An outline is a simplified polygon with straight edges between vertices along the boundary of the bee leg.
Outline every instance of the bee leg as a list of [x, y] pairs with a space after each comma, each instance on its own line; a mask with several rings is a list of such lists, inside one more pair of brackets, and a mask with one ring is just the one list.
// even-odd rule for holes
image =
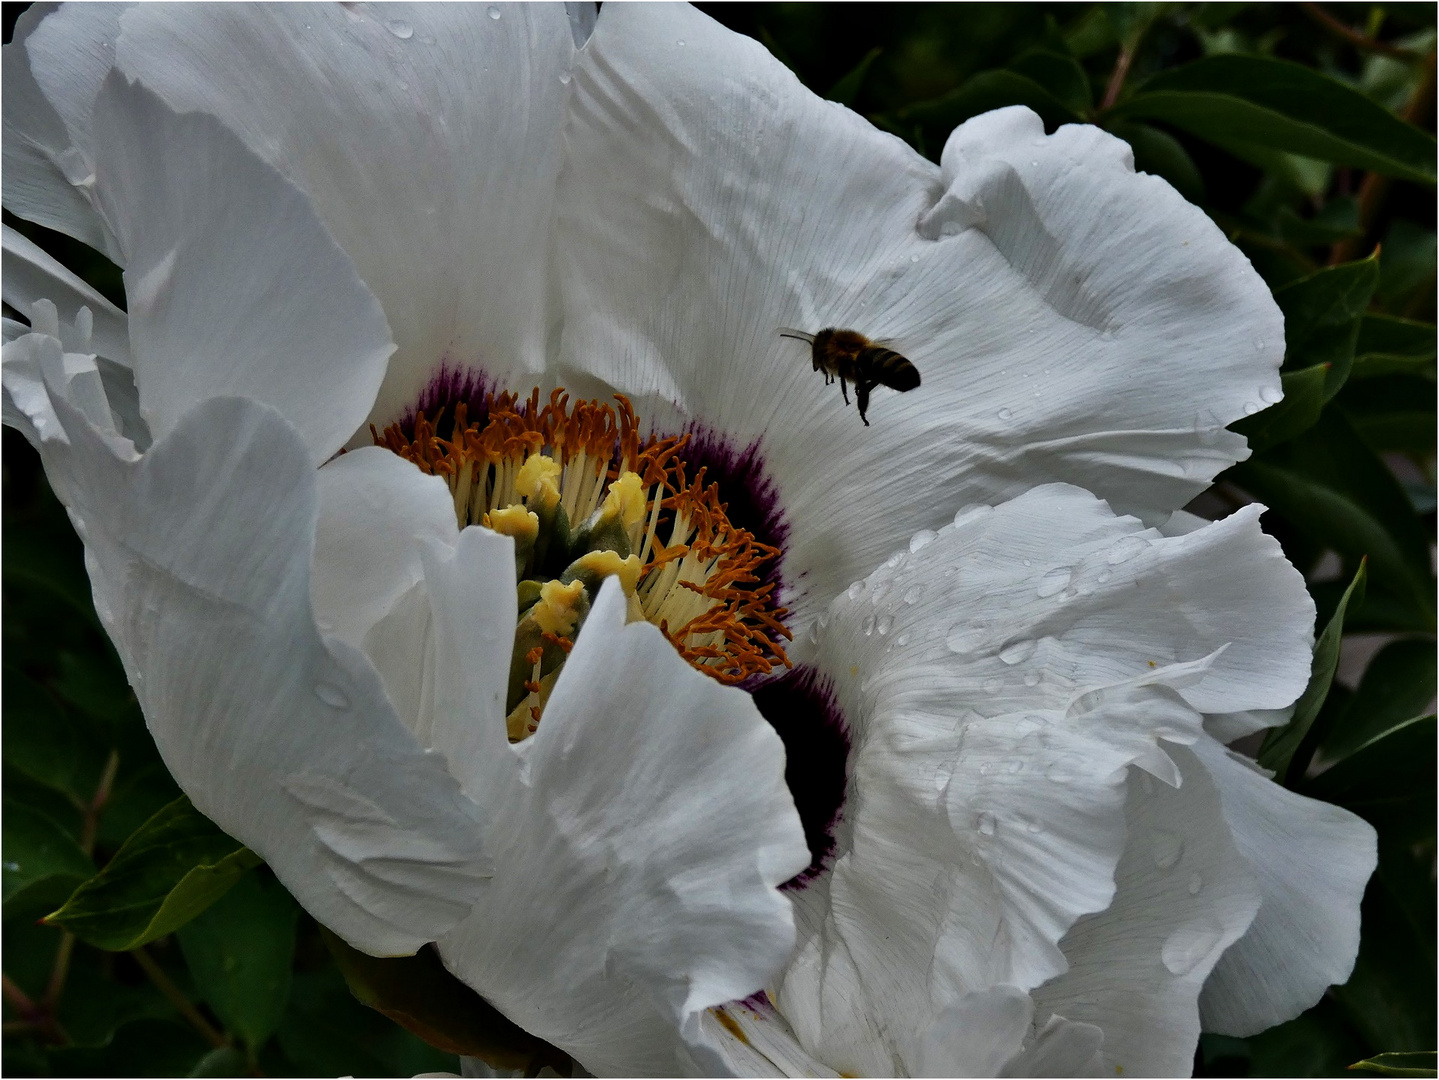
[[841, 386], [843, 399], [846, 406], [850, 403], [847, 391], [847, 386], [845, 378], [842, 375], [839, 380]]
[[856, 400], [860, 416], [865, 426], [870, 426], [866, 416], [871, 388], [871, 384], [861, 381], [856, 383]]

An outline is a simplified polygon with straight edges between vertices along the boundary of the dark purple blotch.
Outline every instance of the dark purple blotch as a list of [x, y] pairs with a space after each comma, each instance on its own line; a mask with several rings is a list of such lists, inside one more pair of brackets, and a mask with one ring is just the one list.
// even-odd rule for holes
[[783, 887], [790, 890], [802, 888], [828, 869], [836, 849], [835, 831], [842, 819], [850, 744], [849, 734], [829, 680], [810, 667], [800, 665], [780, 676], [768, 679], [751, 690], [757, 708], [779, 735], [786, 749], [785, 779], [799, 814], [811, 856], [811, 864]]

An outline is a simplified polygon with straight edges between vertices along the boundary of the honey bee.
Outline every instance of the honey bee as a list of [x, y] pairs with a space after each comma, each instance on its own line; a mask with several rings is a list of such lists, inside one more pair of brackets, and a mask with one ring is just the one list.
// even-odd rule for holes
[[879, 384], [903, 393], [920, 386], [920, 374], [914, 365], [903, 355], [850, 329], [826, 328], [814, 334], [786, 327], [777, 332], [782, 336], [805, 341], [811, 345], [813, 370], [824, 373], [826, 386], [838, 378], [845, 404], [849, 404], [846, 381], [855, 383], [858, 411], [865, 426], [870, 426], [866, 414], [871, 390]]

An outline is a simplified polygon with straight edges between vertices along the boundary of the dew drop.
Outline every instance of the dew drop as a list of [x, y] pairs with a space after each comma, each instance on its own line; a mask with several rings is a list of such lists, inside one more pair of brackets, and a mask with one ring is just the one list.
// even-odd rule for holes
[[995, 694], [999, 692], [1003, 685], [1003, 680], [996, 676], [993, 676], [986, 679], [983, 684], [983, 689], [990, 694]]
[[871, 597], [871, 601], [874, 605], [878, 605], [889, 591], [889, 583], [885, 581], [881, 581], [875, 587]]
[[351, 704], [345, 694], [336, 687], [325, 683], [317, 683], [313, 688], [316, 696], [324, 703], [334, 708], [345, 709]]
[[978, 815], [976, 822], [976, 829], [982, 835], [988, 837], [994, 835], [996, 827], [996, 822], [993, 814], [987, 811]]
[[1037, 594], [1039, 598], [1047, 598], [1061, 592], [1068, 587], [1072, 578], [1072, 569], [1068, 567], [1057, 567], [1046, 573], [1041, 579], [1037, 588]]
[[1031, 688], [1037, 686], [1040, 681], [1040, 676], [1038, 672], [1031, 672], [1026, 674], [1023, 681], [1025, 686]]
[[1201, 891], [1202, 885], [1202, 879], [1200, 874], [1195, 873], [1190, 876], [1187, 886], [1187, 891], [1191, 896], [1196, 895]]
[[903, 599], [906, 604], [913, 604], [919, 601], [923, 593], [923, 585], [916, 584], [909, 589], [904, 595]]
[[876, 627], [878, 633], [883, 636], [888, 634], [893, 627], [894, 621], [893, 617], [889, 615], [885, 615], [879, 618]]
[[1267, 404], [1274, 404], [1282, 400], [1283, 396], [1282, 390], [1277, 386], [1270, 385], [1263, 388], [1260, 392], [1260, 399]]
[[1148, 541], [1139, 536], [1131, 534], [1120, 539], [1109, 551], [1107, 555], [1107, 560], [1110, 565], [1117, 565], [1128, 561], [1147, 549], [1150, 545]]
[[1006, 763], [1007, 771], [1011, 774], [1016, 774], [1022, 771], [1024, 767], [1024, 762], [1019, 759], [1012, 759]]
[[912, 254], [910, 257], [910, 261], [913, 263], [917, 263], [920, 257], [916, 254]]
[[999, 652], [999, 659], [1004, 663], [1011, 666], [1021, 663], [1033, 656], [1037, 648], [1037, 642], [1028, 638], [1006, 644]]
[[1112, 576], [1111, 572], [1106, 570], [1107, 571], [1102, 571], [1096, 575], [1096, 581], [1101, 584], [1106, 583]]
[[1079, 773], [1079, 760], [1072, 756], [1058, 758], [1049, 764], [1045, 770], [1045, 776], [1052, 782], [1062, 784], [1071, 782]]
[[997, 418], [1003, 421], [1009, 421], [1012, 417], [1012, 412], [1008, 407], [1002, 408], [996, 413]]
[[902, 646], [906, 645], [909, 641], [909, 638], [908, 634], [902, 633], [896, 638], [895, 644]]
[[1211, 955], [1222, 940], [1222, 930], [1211, 917], [1195, 921], [1172, 932], [1165, 941], [1161, 951], [1162, 962], [1171, 973], [1181, 976], [1190, 973]]
[[678, 47], [684, 47], [686, 43], [683, 39], [678, 39], [676, 43]]
[[876, 619], [874, 615], [870, 614], [863, 620], [861, 628], [866, 637], [873, 634], [876, 624]]
[[956, 527], [992, 512], [993, 507], [988, 505], [975, 503], [966, 505], [960, 508], [954, 516], [953, 523]]
[[912, 537], [909, 543], [909, 549], [911, 553], [916, 553], [931, 544], [938, 536], [937, 531], [926, 529], [918, 532]]
[[496, 6], [492, 5], [487, 8], [487, 13], [490, 19], [495, 20], [499, 20], [501, 17], [501, 10]]
[[1154, 830], [1150, 837], [1151, 854], [1155, 865], [1160, 869], [1167, 870], [1175, 866], [1181, 858], [1183, 850], [1183, 840], [1179, 835], [1163, 830]]
[[569, 72], [562, 72], [558, 77], [561, 84], [564, 85], [568, 85], [571, 81], [572, 77]]
[[888, 558], [884, 564], [885, 568], [896, 569], [906, 560], [907, 556], [904, 552], [896, 552]]
[[962, 655], [972, 652], [988, 638], [988, 627], [985, 623], [976, 622], [974, 623], [958, 623], [951, 627], [945, 639], [945, 644], [950, 651]]
[[1254, 340], [1254, 347], [1256, 351], [1262, 351], [1265, 346], [1265, 339], [1257, 337]]
[[1260, 411], [1261, 411], [1261, 405], [1256, 402], [1246, 402], [1243, 408], [1245, 415], [1253, 415]]
[[413, 27], [407, 22], [400, 20], [390, 20], [387, 24], [389, 31], [397, 38], [403, 40], [407, 40], [413, 36]]
[[846, 594], [850, 600], [858, 599], [863, 593], [867, 587], [866, 581], [855, 581], [848, 588]]

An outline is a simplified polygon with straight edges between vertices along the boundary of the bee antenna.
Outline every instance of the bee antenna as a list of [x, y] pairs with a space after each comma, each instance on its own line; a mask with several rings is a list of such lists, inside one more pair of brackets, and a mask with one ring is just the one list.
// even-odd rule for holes
[[801, 340], [813, 344], [815, 339], [815, 335], [796, 329], [787, 327], [782, 327], [777, 329], [777, 333], [781, 336]]

